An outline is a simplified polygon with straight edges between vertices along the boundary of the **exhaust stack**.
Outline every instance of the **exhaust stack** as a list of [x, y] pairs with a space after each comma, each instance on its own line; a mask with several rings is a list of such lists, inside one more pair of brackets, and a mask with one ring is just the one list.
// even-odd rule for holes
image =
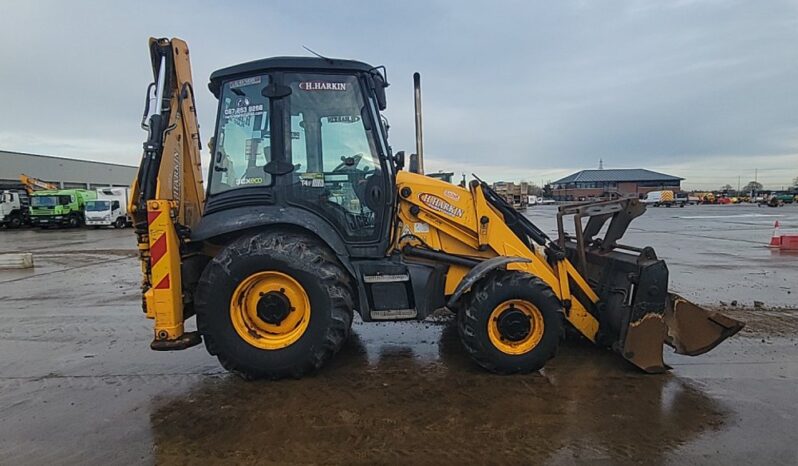
[[415, 72], [413, 76], [414, 86], [415, 116], [415, 132], [416, 144], [417, 166], [417, 173], [424, 174], [423, 145], [422, 113], [421, 100], [420, 73]]

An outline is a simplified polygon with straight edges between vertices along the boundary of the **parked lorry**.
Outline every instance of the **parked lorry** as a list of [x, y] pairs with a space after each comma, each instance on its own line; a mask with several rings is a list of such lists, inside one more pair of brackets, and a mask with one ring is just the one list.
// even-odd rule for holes
[[556, 201], [552, 199], [545, 198], [542, 196], [528, 195], [528, 205], [551, 205], [556, 203]]
[[85, 209], [87, 201], [96, 199], [98, 194], [94, 191], [81, 189], [61, 189], [34, 192], [31, 196], [30, 213], [31, 224], [44, 228], [52, 226], [60, 226], [77, 227], [82, 225], [85, 221]]
[[57, 185], [21, 173], [19, 176], [20, 184], [12, 186], [5, 185], [0, 193], [0, 226], [5, 226], [11, 229], [17, 228], [30, 223], [30, 195], [36, 191], [45, 190], [53, 190], [58, 189]]
[[687, 198], [677, 198], [672, 190], [664, 190], [662, 191], [652, 191], [646, 194], [646, 196], [643, 200], [643, 203], [653, 205], [654, 207], [663, 206], [670, 207], [677, 204], [680, 207], [684, 207], [687, 203]]
[[675, 202], [681, 207], [688, 205], [696, 205], [700, 203], [700, 199], [698, 197], [686, 192], [681, 191], [675, 193]]
[[86, 202], [85, 224], [90, 227], [97, 228], [111, 226], [115, 228], [123, 228], [132, 224], [128, 216], [127, 208], [129, 201], [129, 188], [109, 188], [97, 188], [97, 198]]
[[774, 198], [779, 202], [783, 204], [791, 204], [796, 201], [795, 200], [795, 196], [793, 194], [782, 192], [778, 192], [780, 193], [773, 193], [772, 196]]
[[0, 226], [6, 226], [7, 228], [14, 229], [29, 223], [29, 195], [23, 190], [7, 190], [0, 192]]

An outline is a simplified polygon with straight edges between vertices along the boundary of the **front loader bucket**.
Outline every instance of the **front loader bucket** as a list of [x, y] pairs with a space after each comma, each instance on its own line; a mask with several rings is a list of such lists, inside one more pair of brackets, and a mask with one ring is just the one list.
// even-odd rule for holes
[[711, 350], [727, 338], [735, 334], [744, 327], [744, 323], [728, 317], [715, 311], [708, 311], [673, 293], [669, 293], [664, 312], [650, 312], [635, 320], [629, 322], [621, 353], [626, 359], [645, 371], [651, 373], [662, 372], [670, 368], [664, 364], [662, 353], [663, 343], [673, 347], [678, 354], [693, 356], [699, 355]]
[[668, 328], [668, 336], [666, 343], [675, 349], [678, 354], [694, 356], [708, 352], [727, 338], [739, 332], [744, 326], [743, 322], [736, 320], [715, 311], [709, 311], [702, 308], [674, 293], [669, 293], [669, 306], [666, 310], [665, 321]]
[[[638, 248], [619, 243], [631, 221], [645, 212], [645, 207], [637, 198], [620, 198], [606, 201], [577, 203], [561, 206], [558, 213], [559, 244], [598, 297], [598, 302], [588, 308], [600, 323], [596, 343], [613, 349], [629, 361], [646, 372], [655, 373], [669, 369], [663, 360], [662, 350], [664, 343], [674, 348], [677, 353], [693, 356], [705, 353], [739, 331], [744, 324], [719, 313], [706, 310], [668, 291], [669, 269], [650, 247]], [[574, 236], [565, 232], [564, 216], [574, 215]]]

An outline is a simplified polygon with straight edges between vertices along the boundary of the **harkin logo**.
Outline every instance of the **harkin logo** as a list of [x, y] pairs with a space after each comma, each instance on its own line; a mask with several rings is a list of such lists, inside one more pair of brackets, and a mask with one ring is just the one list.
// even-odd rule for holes
[[427, 193], [423, 193], [419, 195], [419, 200], [426, 205], [434, 210], [444, 213], [451, 216], [458, 217], [458, 218], [463, 216], [463, 209], [454, 206], [442, 199], [434, 195]]

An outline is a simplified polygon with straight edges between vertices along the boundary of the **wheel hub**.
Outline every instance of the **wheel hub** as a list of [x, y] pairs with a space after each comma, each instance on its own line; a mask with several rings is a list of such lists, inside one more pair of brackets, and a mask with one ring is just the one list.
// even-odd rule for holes
[[532, 326], [530, 316], [518, 309], [512, 306], [500, 314], [498, 318], [497, 325], [501, 338], [511, 342], [518, 342], [524, 340], [530, 333]]
[[261, 296], [257, 304], [257, 316], [265, 322], [274, 325], [278, 325], [289, 315], [292, 310], [289, 300], [282, 291], [271, 291]]
[[304, 288], [297, 280], [282, 272], [266, 270], [254, 273], [242, 280], [233, 292], [230, 302], [230, 316], [234, 327], [238, 335], [249, 344], [257, 348], [267, 350], [277, 350], [291, 345], [302, 337], [309, 325], [311, 309], [309, 297]]

